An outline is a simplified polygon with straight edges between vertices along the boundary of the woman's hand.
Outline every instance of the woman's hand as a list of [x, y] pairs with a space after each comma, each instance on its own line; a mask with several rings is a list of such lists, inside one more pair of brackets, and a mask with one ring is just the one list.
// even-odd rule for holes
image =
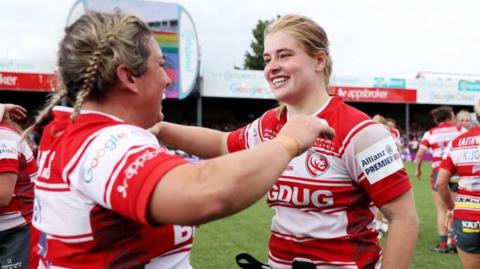
[[27, 116], [27, 110], [21, 106], [20, 105], [12, 104], [0, 104], [0, 123], [5, 115], [5, 114], [11, 119], [16, 121], [25, 119]]

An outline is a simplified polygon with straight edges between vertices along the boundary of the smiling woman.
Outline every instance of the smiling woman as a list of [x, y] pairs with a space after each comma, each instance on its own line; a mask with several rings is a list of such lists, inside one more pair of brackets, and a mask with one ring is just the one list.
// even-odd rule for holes
[[[338, 97], [329, 96], [327, 90], [332, 69], [327, 36], [324, 30], [311, 19], [298, 15], [286, 15], [279, 18], [266, 28], [264, 38], [265, 77], [275, 97], [282, 105], [266, 112], [260, 117], [244, 127], [228, 133], [221, 133], [202, 128], [186, 127], [164, 122], [158, 127], [157, 137], [161, 140], [198, 156], [213, 157], [229, 152], [235, 152], [259, 147], [282, 136], [279, 130], [300, 115], [310, 115], [328, 122], [336, 130], [334, 139], [323, 137], [318, 138], [305, 153], [293, 158], [267, 194], [267, 201], [270, 207], [275, 209], [269, 246], [269, 265], [276, 269], [288, 269], [299, 261], [315, 266], [368, 268], [377, 266], [407, 268], [416, 242], [419, 225], [409, 180], [394, 141], [389, 131], [381, 125], [374, 122], [365, 114], [346, 104]], [[390, 221], [391, 225], [382, 258], [376, 231], [370, 228], [373, 220], [372, 203], [378, 207]]]

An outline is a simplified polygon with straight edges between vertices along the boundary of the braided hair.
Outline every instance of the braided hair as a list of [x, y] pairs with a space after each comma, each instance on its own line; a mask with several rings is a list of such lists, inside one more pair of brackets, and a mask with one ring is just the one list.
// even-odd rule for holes
[[65, 99], [73, 106], [72, 121], [77, 117], [84, 102], [88, 99], [102, 99], [117, 81], [116, 69], [119, 64], [125, 64], [135, 76], [139, 76], [145, 73], [147, 68], [146, 64], [150, 51], [147, 44], [152, 33], [146, 24], [135, 16], [118, 14], [114, 15], [96, 12], [89, 12], [81, 17], [71, 25], [65, 28], [65, 36], [61, 42], [58, 54], [59, 82], [58, 89], [38, 114], [34, 124], [26, 129], [22, 137], [26, 137], [45, 119], [56, 104]]

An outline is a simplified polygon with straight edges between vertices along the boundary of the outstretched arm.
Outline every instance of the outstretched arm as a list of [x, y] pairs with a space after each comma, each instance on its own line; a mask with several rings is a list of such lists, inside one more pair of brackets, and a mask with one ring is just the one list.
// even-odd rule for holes
[[179, 149], [202, 158], [210, 158], [220, 156], [227, 153], [227, 139], [228, 133], [202, 127], [188, 126], [171, 123], [162, 121], [150, 128], [149, 131], [154, 134], [161, 143], [169, 145], [174, 148]]
[[386, 240], [382, 262], [382, 268], [408, 268], [414, 251], [419, 232], [419, 220], [416, 211], [413, 193], [414, 191], [410, 190], [380, 208], [381, 211], [390, 222], [388, 235]]
[[252, 149], [241, 151], [201, 162], [197, 164], [186, 164], [178, 166], [167, 173], [157, 185], [150, 200], [149, 216], [155, 223], [200, 224], [232, 214], [247, 207], [262, 197], [271, 187], [286, 167], [291, 159], [307, 150], [318, 136], [328, 134], [333, 136], [333, 131], [326, 122], [314, 117], [297, 115], [291, 118], [282, 129], [277, 137], [270, 141], [262, 143]]

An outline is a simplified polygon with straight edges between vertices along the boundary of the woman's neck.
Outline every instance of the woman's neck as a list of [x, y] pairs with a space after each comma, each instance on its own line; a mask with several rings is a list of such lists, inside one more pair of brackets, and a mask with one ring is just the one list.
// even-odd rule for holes
[[307, 115], [312, 115], [320, 110], [329, 101], [330, 97], [328, 94], [325, 86], [321, 87], [316, 87], [316, 89], [311, 91], [297, 102], [294, 104], [286, 104], [289, 116], [290, 115], [302, 114]]
[[83, 105], [82, 104], [82, 109], [95, 111], [111, 115], [121, 119], [126, 122], [130, 124], [136, 125], [141, 127], [146, 128], [138, 115], [135, 110], [131, 110], [131, 106], [122, 105], [122, 102], [100, 102], [89, 100], [90, 101], [85, 101]]

